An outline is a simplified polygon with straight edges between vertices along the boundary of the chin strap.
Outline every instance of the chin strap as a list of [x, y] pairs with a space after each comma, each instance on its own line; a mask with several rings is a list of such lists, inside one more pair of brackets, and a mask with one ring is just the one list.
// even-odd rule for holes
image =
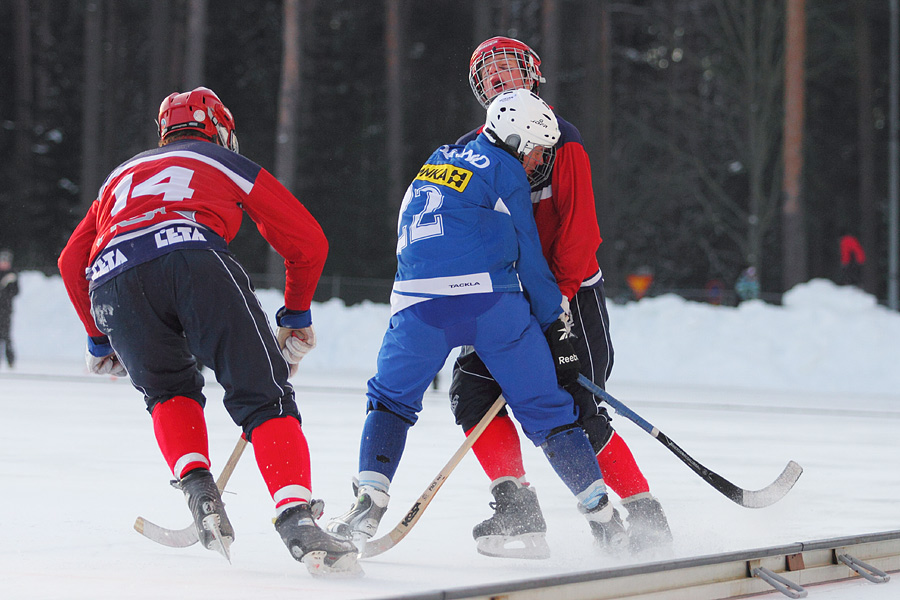
[[490, 142], [499, 148], [506, 151], [521, 162], [525, 158], [523, 154], [518, 152], [515, 147], [512, 146], [504, 141], [499, 139], [498, 135], [492, 130], [484, 127], [483, 132]]

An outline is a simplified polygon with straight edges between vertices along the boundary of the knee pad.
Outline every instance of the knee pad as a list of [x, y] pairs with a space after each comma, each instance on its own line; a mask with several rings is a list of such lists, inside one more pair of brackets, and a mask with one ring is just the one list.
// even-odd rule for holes
[[[467, 431], [476, 426], [502, 392], [500, 387], [474, 352], [459, 357], [454, 365], [453, 376], [449, 391], [451, 408], [457, 424]], [[505, 406], [497, 416], [506, 416], [508, 413]]]

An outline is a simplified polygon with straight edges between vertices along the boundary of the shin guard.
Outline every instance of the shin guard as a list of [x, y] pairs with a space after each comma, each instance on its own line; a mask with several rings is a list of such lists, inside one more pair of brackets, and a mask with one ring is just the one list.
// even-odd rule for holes
[[548, 437], [541, 447], [554, 470], [581, 503], [590, 508], [596, 504], [599, 498], [605, 496], [606, 488], [603, 482], [603, 477], [586, 434], [580, 426], [573, 426]]
[[[507, 415], [500, 417], [495, 417], [472, 447], [473, 452], [490, 480], [495, 481], [504, 477], [511, 477], [524, 482], [525, 473], [521, 451], [520, 439], [512, 419]], [[466, 432], [467, 437], [475, 427]]]
[[311, 474], [309, 449], [299, 421], [293, 417], [281, 417], [265, 421], [251, 432], [251, 439], [258, 468], [276, 505], [276, 512], [279, 514], [288, 508], [303, 503], [309, 503], [311, 498]]
[[183, 396], [175, 396], [169, 400], [156, 404], [153, 409], [152, 416], [155, 436], [160, 449], [175, 478], [180, 480], [185, 473], [197, 468], [210, 468], [207, 429], [203, 409], [197, 401]]
[[636, 494], [649, 492], [649, 486], [647, 481], [637, 464], [626, 442], [614, 431], [609, 441], [597, 456], [597, 460], [607, 486], [611, 489], [621, 498], [627, 498]]
[[362, 434], [359, 455], [359, 486], [372, 485], [379, 489], [385, 489], [394, 476], [405, 448], [410, 423], [392, 412], [381, 410], [371, 410], [367, 415]]

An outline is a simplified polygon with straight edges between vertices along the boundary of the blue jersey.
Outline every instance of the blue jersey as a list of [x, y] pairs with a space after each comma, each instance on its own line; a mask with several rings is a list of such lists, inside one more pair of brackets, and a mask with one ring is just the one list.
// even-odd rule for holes
[[492, 144], [481, 134], [466, 145], [445, 145], [436, 150], [422, 167], [406, 192], [400, 209], [397, 250], [398, 268], [391, 296], [392, 314], [418, 303], [439, 297], [494, 292], [526, 292], [532, 312], [544, 330], [560, 316], [562, 296], [542, 254], [540, 242], [532, 211], [529, 185], [522, 164], [513, 156]]

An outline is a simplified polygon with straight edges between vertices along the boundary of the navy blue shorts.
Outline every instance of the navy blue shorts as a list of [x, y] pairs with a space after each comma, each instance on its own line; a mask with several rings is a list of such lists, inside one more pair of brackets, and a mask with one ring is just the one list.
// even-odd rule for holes
[[[581, 373], [602, 388], [611, 372], [613, 361], [613, 348], [609, 331], [609, 319], [602, 282], [599, 286], [579, 290], [570, 305], [573, 319], [573, 332], [577, 337], [572, 343], [581, 363]], [[466, 431], [474, 427], [501, 393], [501, 388], [477, 353], [470, 347], [466, 347], [455, 362], [450, 390], [451, 408], [459, 425]], [[612, 435], [609, 415], [598, 399], [579, 385], [569, 387], [578, 409], [578, 422], [585, 430], [595, 451], [599, 452]]]
[[174, 251], [120, 273], [91, 291], [92, 311], [99, 329], [109, 336], [112, 346], [127, 370], [134, 387], [143, 393], [149, 412], [157, 404], [176, 396], [186, 396], [206, 405], [202, 389], [205, 380], [197, 367], [196, 360], [211, 368], [225, 391], [224, 404], [232, 419], [249, 435], [255, 427], [269, 419], [287, 416], [299, 417], [287, 364], [281, 355], [269, 322], [255, 294], [249, 277], [230, 253], [210, 250], [180, 250]]

